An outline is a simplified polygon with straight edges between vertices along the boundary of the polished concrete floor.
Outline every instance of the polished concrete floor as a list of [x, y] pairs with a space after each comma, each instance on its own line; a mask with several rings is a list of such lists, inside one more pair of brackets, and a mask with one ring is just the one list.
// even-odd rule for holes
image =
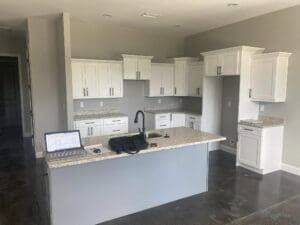
[[[210, 152], [209, 192], [184, 199], [127, 216], [104, 223], [101, 225], [218, 225], [231, 223], [244, 225], [261, 224], [267, 225], [284, 224], [295, 225], [300, 223], [300, 217], [295, 212], [299, 211], [300, 178], [280, 171], [265, 176], [261, 176], [241, 168], [236, 169], [234, 156], [221, 151]], [[5, 142], [6, 138], [0, 136], [4, 144], [0, 145], [0, 225], [48, 225], [47, 210], [44, 182], [45, 174], [42, 169], [42, 160], [34, 160], [34, 155], [29, 141], [22, 141], [19, 136]], [[278, 213], [282, 208], [286, 209], [284, 214]], [[261, 221], [273, 221], [273, 223], [257, 223]]]

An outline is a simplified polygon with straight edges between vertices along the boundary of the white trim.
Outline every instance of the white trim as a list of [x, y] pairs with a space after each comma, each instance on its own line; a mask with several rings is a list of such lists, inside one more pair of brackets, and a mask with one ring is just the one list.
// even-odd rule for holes
[[[21, 111], [22, 129], [23, 137], [27, 137], [28, 137], [26, 132], [25, 129], [25, 117], [24, 102], [23, 89], [24, 91], [23, 82], [22, 69], [21, 56], [20, 54], [12, 53], [0, 53], [0, 57], [16, 57], [18, 61], [18, 69], [19, 87], [20, 97]], [[25, 135], [26, 133], [26, 136]]]
[[237, 150], [235, 148], [222, 144], [220, 144], [220, 149], [231, 154], [236, 155], [237, 154]]
[[295, 175], [296, 175], [300, 176], [300, 167], [296, 167], [288, 164], [282, 163], [281, 168], [283, 171], [291, 173]]
[[36, 158], [43, 158], [44, 157], [44, 153], [40, 151], [35, 153]]

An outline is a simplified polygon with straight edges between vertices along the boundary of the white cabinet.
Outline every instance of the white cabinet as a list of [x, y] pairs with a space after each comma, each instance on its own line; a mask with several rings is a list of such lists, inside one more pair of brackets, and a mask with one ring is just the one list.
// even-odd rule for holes
[[251, 65], [251, 86], [249, 95], [250, 95], [251, 100], [255, 101], [276, 102], [284, 102], [286, 99], [287, 75], [288, 73], [288, 59], [291, 54], [290, 53], [276, 52], [274, 53], [269, 53], [253, 55]]
[[123, 97], [123, 84], [122, 65], [122, 61], [114, 61], [94, 60], [76, 59], [72, 59], [72, 72], [73, 94], [73, 99], [98, 98], [118, 98]]
[[82, 138], [94, 136], [101, 136], [102, 134], [103, 120], [101, 119], [96, 119], [92, 120], [83, 120], [75, 121], [74, 124], [75, 129], [81, 130], [80, 131], [80, 133]]
[[95, 136], [112, 135], [127, 133], [128, 133], [128, 117], [116, 117], [114, 118], [96, 119], [82, 120], [78, 120], [74, 122], [74, 127], [79, 130], [82, 138]]
[[151, 72], [152, 70], [151, 75], [149, 83], [148, 93], [146, 94], [150, 97], [161, 96], [171, 96], [173, 95], [174, 71], [174, 64], [157, 63], [153, 64], [152, 63]]
[[239, 125], [238, 131], [238, 135], [237, 166], [241, 166], [253, 171], [261, 174], [265, 174], [276, 171], [276, 170], [280, 170], [281, 166], [282, 151], [283, 145], [283, 126], [270, 127], [260, 128], [249, 126], [243, 125]]
[[201, 116], [192, 115], [188, 114], [186, 114], [186, 117], [185, 126], [189, 128], [193, 128], [192, 129], [200, 131], [201, 129]]
[[184, 113], [171, 113], [170, 118], [170, 127], [174, 128], [175, 127], [185, 127], [186, 117]]
[[117, 61], [118, 62], [109, 62], [103, 61], [105, 62], [99, 62], [98, 64], [98, 68], [97, 73], [99, 77], [98, 76], [99, 92], [99, 97], [104, 98], [118, 98], [123, 97], [123, 88], [122, 63]]
[[234, 49], [225, 49], [213, 51], [209, 52], [201, 53], [204, 57], [205, 76], [223, 76], [240, 75], [241, 63], [241, 51], [233, 48]]
[[189, 67], [189, 63], [194, 62], [198, 60], [197, 58], [183, 57], [179, 58], [174, 58], [175, 69], [174, 78], [174, 96], [188, 96], [188, 85]]
[[123, 58], [123, 79], [128, 80], [149, 80], [151, 75], [151, 62], [152, 56], [148, 56], [130, 55], [122, 54]]
[[93, 63], [89, 63], [81, 61], [72, 61], [72, 76], [73, 94], [73, 98], [92, 98], [97, 97], [97, 92], [98, 88], [97, 83], [97, 76], [96, 72], [97, 68], [97, 64]]
[[192, 62], [190, 63], [189, 63], [188, 82], [188, 96], [198, 97], [202, 97], [202, 83], [204, 70], [203, 66], [204, 67], [202, 62]]

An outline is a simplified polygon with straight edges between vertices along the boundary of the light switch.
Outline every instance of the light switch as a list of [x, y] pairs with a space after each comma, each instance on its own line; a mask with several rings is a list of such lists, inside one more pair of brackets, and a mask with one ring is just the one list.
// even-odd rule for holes
[[83, 108], [84, 106], [84, 102], [80, 102], [80, 107]]

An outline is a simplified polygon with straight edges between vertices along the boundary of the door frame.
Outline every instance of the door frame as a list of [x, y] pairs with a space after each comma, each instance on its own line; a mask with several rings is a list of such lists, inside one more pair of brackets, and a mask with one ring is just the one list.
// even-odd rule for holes
[[25, 127], [25, 121], [24, 98], [23, 93], [24, 87], [22, 81], [23, 80], [22, 71], [22, 67], [21, 58], [22, 60], [21, 54], [13, 53], [0, 53], [0, 57], [16, 57], [18, 61], [18, 69], [19, 87], [20, 97], [21, 111], [22, 129], [22, 133], [23, 137], [28, 137], [32, 136], [31, 132], [29, 131], [26, 132]]

